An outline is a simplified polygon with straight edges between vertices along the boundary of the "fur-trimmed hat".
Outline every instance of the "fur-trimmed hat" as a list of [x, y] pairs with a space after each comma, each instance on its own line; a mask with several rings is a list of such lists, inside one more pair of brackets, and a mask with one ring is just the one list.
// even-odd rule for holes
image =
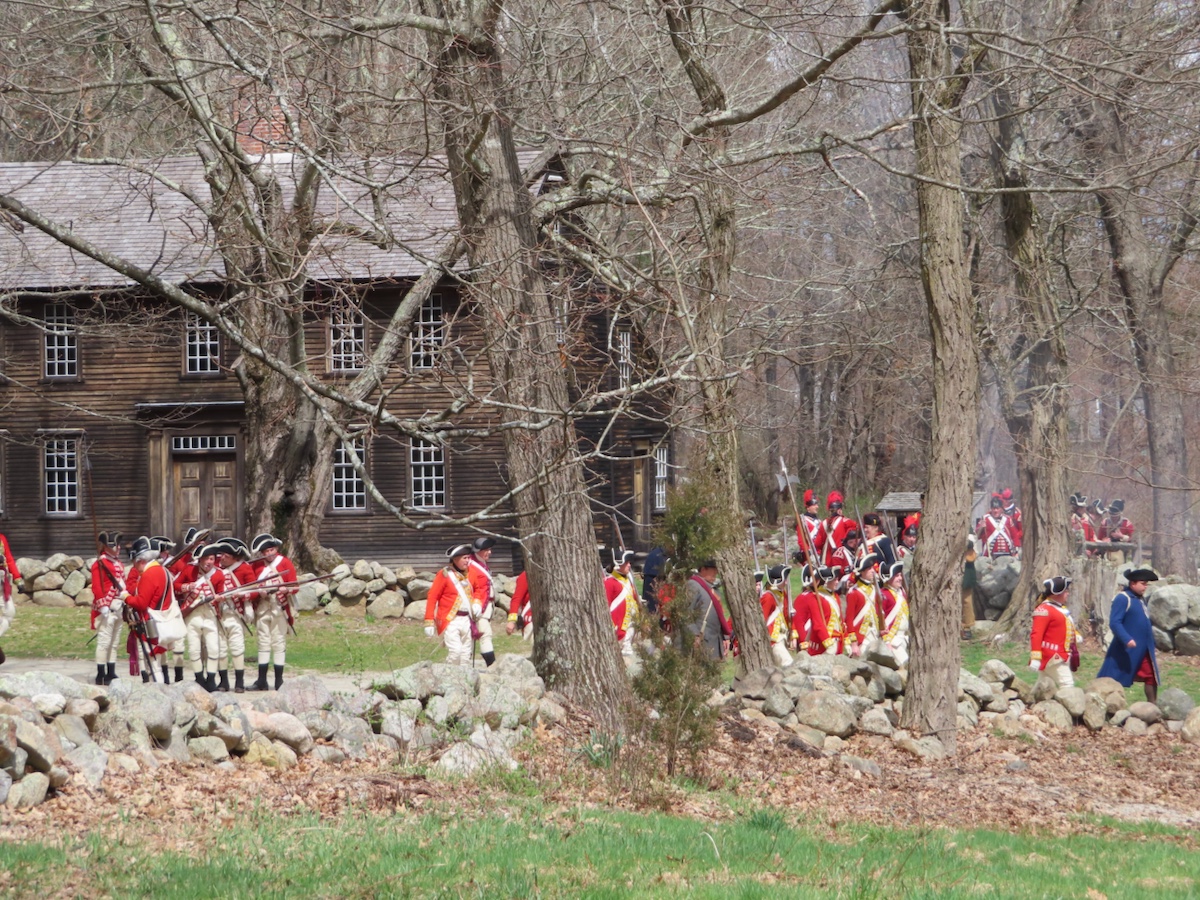
[[1109, 505], [1108, 510], [1109, 514], [1118, 515], [1122, 513], [1125, 507], [1125, 501], [1122, 499], [1113, 499]]
[[1070, 498], [1070, 502], [1073, 507], [1082, 507], [1086, 508], [1088, 502], [1088, 498], [1077, 491], [1076, 493], [1072, 494]]
[[782, 564], [778, 564], [768, 568], [767, 573], [767, 581], [772, 586], [784, 584], [786, 582], [791, 571], [790, 567]]
[[1122, 574], [1127, 583], [1131, 584], [1136, 581], [1148, 583], [1158, 581], [1159, 579], [1156, 573], [1150, 569], [1143, 568], [1139, 569], [1133, 569], [1127, 570]]
[[458, 557], [462, 556], [469, 555], [473, 552], [471, 545], [467, 544], [459, 544], [453, 546], [446, 551], [446, 555], [448, 559], [453, 560]]
[[836, 490], [830, 492], [827, 497], [827, 509], [832, 509], [836, 506], [840, 509], [844, 504], [844, 498], [842, 494]]
[[993, 493], [989, 501], [989, 508], [1003, 507], [1003, 499], [999, 493]]
[[[618, 568], [626, 563], [632, 563], [635, 557], [635, 551], [631, 550], [613, 550], [613, 568]], [[482, 548], [474, 547], [477, 550]]]
[[1048, 595], [1056, 596], [1060, 596], [1066, 593], [1069, 589], [1072, 583], [1072, 578], [1062, 575], [1058, 575], [1051, 578], [1045, 579], [1042, 584], [1044, 593]]
[[1011, 489], [1006, 487], [1002, 491], [1000, 495], [1003, 501], [1007, 502], [1013, 499], [1013, 493]]
[[158, 549], [152, 545], [151, 539], [145, 536], [140, 536], [133, 541], [130, 548], [130, 553], [135, 562], [154, 559], [159, 553]]
[[106, 547], [117, 547], [123, 535], [118, 531], [104, 531], [97, 534], [97, 543]]
[[494, 538], [483, 536], [479, 536], [472, 541], [472, 548], [474, 552], [484, 551], [492, 548], [497, 544]]
[[255, 554], [261, 554], [265, 549], [272, 548], [280, 548], [283, 542], [269, 533], [261, 533], [253, 538], [250, 545], [251, 551]]
[[814, 490], [810, 488], [806, 490], [803, 496], [803, 505], [806, 507], [817, 504], [817, 499]]

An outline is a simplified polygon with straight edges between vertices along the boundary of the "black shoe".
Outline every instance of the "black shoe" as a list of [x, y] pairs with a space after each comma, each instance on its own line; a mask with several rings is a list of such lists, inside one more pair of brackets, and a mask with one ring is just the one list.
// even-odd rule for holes
[[184, 670], [182, 666], [175, 666], [175, 681], [178, 683], [183, 681], [184, 677]]
[[97, 664], [97, 674], [95, 680], [95, 685], [106, 685], [106, 673], [104, 664]]
[[195, 680], [198, 685], [207, 689], [207, 683], [204, 675], [200, 672], [195, 672], [194, 675]]
[[234, 693], [245, 693], [244, 680], [244, 670], [235, 670], [235, 682]]
[[[163, 670], [163, 683], [166, 684], [170, 683], [170, 668], [164, 665]], [[181, 674], [176, 680], [177, 682], [182, 680]], [[177, 669], [178, 673], [182, 671]]]
[[231, 689], [230, 688], [228, 677], [228, 670], [220, 670], [219, 675], [219, 684], [217, 685], [216, 690], [227, 692]]
[[106, 668], [105, 683], [110, 684], [116, 680], [115, 663], [108, 663]]
[[274, 690], [279, 690], [283, 683], [283, 678], [284, 666], [277, 665], [274, 667], [275, 681]]
[[216, 675], [210, 672], [205, 676], [205, 687], [208, 692], [215, 693], [218, 689]]
[[258, 669], [258, 680], [248, 689], [252, 691], [267, 691], [270, 689], [267, 682], [267, 678], [268, 664], [259, 664]]
[[151, 677], [150, 673], [143, 671], [141, 674], [141, 676], [143, 683], [148, 683], [151, 681]]
[[481, 654], [486, 666], [491, 667], [495, 663], [496, 657], [494, 652], [485, 652]]

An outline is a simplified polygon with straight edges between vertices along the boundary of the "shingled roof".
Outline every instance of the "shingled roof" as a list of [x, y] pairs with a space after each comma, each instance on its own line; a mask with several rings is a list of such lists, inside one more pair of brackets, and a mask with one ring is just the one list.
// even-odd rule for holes
[[[54, 222], [63, 224], [98, 247], [133, 262], [172, 283], [208, 283], [224, 281], [225, 268], [205, 212], [213, 200], [198, 158], [177, 157], [117, 164], [45, 163], [0, 163], [0, 192], [12, 195]], [[317, 219], [323, 232], [308, 260], [308, 275], [315, 280], [369, 280], [418, 277], [457, 225], [453, 194], [442, 159], [428, 157], [417, 160], [386, 160], [355, 164], [354, 169], [388, 185], [376, 207], [368, 189], [353, 179], [335, 176], [322, 182], [317, 197]], [[37, 230], [5, 215], [0, 221], [0, 289], [116, 288], [133, 284], [129, 279]], [[286, 204], [290, 204], [303, 159], [279, 152], [262, 158], [259, 165], [270, 166], [279, 178]], [[362, 238], [377, 210], [381, 210], [392, 240], [383, 247]], [[522, 165], [532, 163], [537, 151], [521, 151]]]

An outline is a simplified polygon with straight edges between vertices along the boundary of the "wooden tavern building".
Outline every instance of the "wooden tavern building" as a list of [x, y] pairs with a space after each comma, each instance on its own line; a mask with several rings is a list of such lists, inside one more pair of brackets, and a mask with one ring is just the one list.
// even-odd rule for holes
[[[117, 272], [0, 213], [0, 525], [19, 556], [44, 557], [58, 551], [88, 556], [94, 549], [93, 517], [99, 528], [178, 537], [191, 525], [247, 537], [244, 513], [244, 407], [238, 380], [231, 370], [237, 353], [215, 326], [153, 298]], [[138, 167], [65, 163], [0, 163], [0, 189], [90, 241], [191, 290], [220, 295], [224, 268], [203, 212], [185, 195], [208, 196], [198, 159], [168, 158]], [[352, 378], [406, 291], [456, 223], [453, 196], [443, 171], [428, 162], [411, 168], [408, 189], [387, 201], [386, 220], [400, 239], [387, 249], [332, 227], [309, 268], [305, 338], [310, 370], [332, 380]], [[619, 511], [625, 539], [645, 550], [654, 516], [664, 508], [672, 465], [665, 396], [639, 401], [632, 414], [580, 422], [581, 442], [604, 450], [589, 468], [599, 544], [614, 542], [609, 510]], [[415, 515], [464, 515], [503, 495], [504, 453], [500, 437], [445, 447], [381, 435], [359, 450], [384, 497]], [[483, 334], [455, 281], [446, 279], [419, 311], [405, 356], [385, 382], [388, 411], [404, 417], [439, 408], [447, 398], [446, 371], [467, 365], [483, 391], [491, 375], [479, 360]], [[425, 568], [442, 565], [447, 543], [467, 535], [461, 530], [409, 530], [373, 503], [342, 449], [338, 448], [320, 540], [349, 560], [364, 558]], [[578, 285], [579, 308], [561, 310], [561, 343], [579, 389], [612, 390], [655, 368], [640, 336], [605, 293], [572, 275]], [[322, 191], [319, 203], [328, 221], [354, 219], [344, 183], [341, 191]], [[519, 546], [497, 548], [492, 561], [502, 570], [520, 566]], [[535, 191], [563, 177], [553, 164], [536, 180]], [[273, 154], [264, 164], [290, 166], [290, 154]], [[490, 530], [513, 534], [512, 522]]]

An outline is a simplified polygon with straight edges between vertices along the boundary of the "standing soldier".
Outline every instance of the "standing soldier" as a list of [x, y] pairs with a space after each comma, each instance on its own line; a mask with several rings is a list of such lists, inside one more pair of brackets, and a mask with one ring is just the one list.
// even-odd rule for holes
[[1018, 547], [1017, 539], [1013, 532], [1011, 522], [1003, 510], [1003, 501], [1001, 495], [994, 493], [991, 498], [988, 512], [981, 520], [978, 531], [979, 537], [982, 543], [984, 556], [993, 559], [1016, 556]]
[[878, 602], [877, 573], [875, 567], [878, 563], [878, 558], [869, 554], [859, 561], [855, 571], [854, 583], [847, 592], [846, 599], [844, 652], [849, 656], [860, 657], [867, 643], [878, 639], [880, 631], [877, 616]]
[[296, 571], [290, 560], [279, 551], [283, 542], [268, 533], [261, 533], [253, 539], [250, 546], [251, 552], [261, 557], [254, 565], [255, 581], [260, 582], [263, 589], [257, 596], [255, 607], [256, 638], [258, 650], [258, 679], [250, 690], [265, 691], [270, 689], [267, 682], [268, 668], [274, 658], [275, 691], [282, 686], [285, 663], [287, 631], [295, 623], [290, 599], [295, 590], [284, 587], [297, 581]]
[[532, 616], [527, 571], [522, 571], [516, 578], [506, 629], [506, 633], [510, 635], [519, 629], [522, 633], [523, 639], [527, 641], [532, 638], [533, 630]]
[[[219, 690], [227, 692], [230, 688], [228, 678], [228, 658], [232, 656], [235, 680], [234, 693], [242, 693], [246, 690], [244, 685], [246, 604], [256, 594], [237, 594], [218, 601], [218, 656]], [[223, 575], [225, 593], [256, 581], [253, 567], [248, 563], [249, 549], [241, 539], [230, 537], [218, 542], [219, 552], [217, 561]]]
[[679, 640], [684, 641], [690, 635], [694, 649], [702, 648], [711, 659], [720, 660], [726, 655], [732, 636], [732, 624], [726, 616], [720, 599], [712, 585], [718, 574], [718, 567], [715, 560], [705, 560], [700, 566], [696, 574], [692, 575], [685, 585], [685, 597], [690, 618], [683, 630], [686, 634], [679, 634]]
[[[1122, 515], [1126, 503], [1121, 499], [1114, 499], [1109, 506], [1107, 512], [1107, 517], [1104, 523], [1105, 539], [1110, 542], [1117, 543], [1131, 543], [1134, 532], [1134, 524]], [[1125, 562], [1125, 553], [1121, 550], [1109, 551], [1108, 558], [1110, 562]]]
[[[144, 622], [150, 620], [150, 610], [167, 611], [175, 601], [171, 576], [159, 560], [160, 555], [158, 545], [144, 536], [134, 540], [130, 551], [135, 564], [126, 585], [130, 592], [126, 602], [130, 609]], [[164, 683], [169, 682], [169, 671], [165, 659], [166, 649], [153, 640], [148, 648], [153, 657], [163, 656], [162, 669]], [[149, 671], [142, 671], [143, 682], [153, 679], [153, 659]], [[138, 648], [135, 641], [132, 652], [137, 653]]]
[[805, 650], [812, 656], [820, 655], [825, 653], [840, 654], [842, 649], [840, 641], [842, 628], [840, 600], [836, 592], [837, 575], [830, 567], [821, 566], [802, 572], [802, 582], [806, 589], [796, 599], [792, 624], [793, 632], [797, 635], [798, 649]]
[[[166, 568], [173, 581], [173, 585], [178, 585], [181, 577], [192, 560], [190, 554], [183, 554], [171, 564], [170, 559], [177, 545], [170, 538], [163, 536], [151, 536], [149, 540], [152, 548], [158, 549], [160, 564]], [[185, 654], [185, 641], [181, 639], [164, 649], [170, 653], [174, 666], [176, 683], [183, 682], [183, 662]], [[197, 529], [193, 528], [188, 530], [185, 546], [194, 538]], [[164, 666], [167, 659], [164, 655]]]
[[[21, 577], [5, 535], [0, 534], [0, 636], [4, 635], [10, 626], [15, 614], [15, 605], [12, 597], [15, 580]], [[6, 657], [2, 649], [0, 649], [0, 665], [4, 662]]]
[[1151, 569], [1134, 569], [1123, 572], [1128, 586], [1114, 598], [1110, 610], [1109, 627], [1113, 634], [1103, 663], [1097, 674], [1098, 678], [1107, 677], [1115, 679], [1125, 687], [1130, 687], [1134, 681], [1143, 682], [1147, 701], [1156, 704], [1159, 680], [1152, 626], [1143, 597], [1149, 584], [1159, 579]]
[[425, 616], [425, 632], [427, 636], [441, 635], [447, 651], [447, 664], [471, 667], [472, 620], [480, 615], [481, 607], [473, 592], [473, 587], [468, 573], [472, 548], [469, 544], [461, 544], [447, 550], [449, 564], [438, 572], [427, 596]]
[[889, 567], [881, 569], [886, 582], [879, 590], [881, 639], [892, 651], [900, 668], [906, 667], [909, 657], [908, 653], [909, 611], [903, 580], [903, 563], [895, 562]]
[[1070, 501], [1072, 511], [1070, 521], [1070, 526], [1073, 536], [1080, 546], [1084, 546], [1087, 555], [1091, 555], [1092, 551], [1086, 550], [1085, 543], [1095, 541], [1095, 532], [1087, 513], [1087, 498], [1078, 492], [1071, 496]]
[[1078, 667], [1078, 631], [1067, 607], [1067, 600], [1071, 579], [1063, 575], [1044, 580], [1039, 604], [1033, 611], [1031, 638], [1030, 668], [1036, 671], [1045, 671], [1056, 680], [1059, 687], [1074, 687], [1073, 670]]
[[480, 536], [473, 541], [468, 573], [473, 585], [473, 591], [481, 610], [474, 622], [473, 638], [479, 642], [479, 650], [486, 665], [490, 667], [495, 661], [491, 620], [494, 610], [495, 589], [489, 562], [495, 542], [493, 538]]
[[1001, 493], [1001, 498], [1003, 502], [1003, 511], [1010, 521], [1011, 529], [1015, 539], [1015, 545], [1018, 550], [1022, 546], [1023, 538], [1023, 527], [1022, 512], [1015, 502], [1013, 491], [1006, 487]]
[[870, 512], [863, 517], [864, 538], [862, 552], [866, 554], [874, 554], [880, 558], [882, 568], [889, 569], [896, 560], [895, 545], [889, 536], [883, 533], [882, 520], [878, 513]]
[[127, 594], [124, 577], [125, 571], [119, 557], [120, 532], [100, 532], [97, 538], [98, 555], [91, 568], [91, 583], [94, 597], [91, 610], [90, 627], [97, 632], [95, 658], [97, 673], [95, 683], [99, 685], [109, 684], [116, 678], [115, 667], [122, 622], [122, 606]]
[[217, 558], [222, 548], [215, 543], [198, 548], [194, 555], [194, 561], [184, 568], [177, 593], [182, 597], [181, 607], [187, 626], [188, 657], [196, 682], [210, 692], [217, 691], [216, 671], [219, 659], [218, 618], [214, 603], [216, 596], [224, 590], [224, 574], [217, 564]]
[[[810, 488], [803, 494], [804, 511], [796, 525], [797, 539], [803, 561], [815, 567], [820, 565], [823, 558], [826, 536], [818, 511], [818, 503], [814, 490]], [[807, 548], [810, 541], [818, 557], [818, 560], [809, 560]], [[809, 540], [805, 540], [804, 531], [808, 534]]]
[[611, 573], [605, 580], [605, 590], [610, 613], [622, 654], [626, 656], [633, 656], [634, 622], [634, 613], [637, 607], [637, 593], [631, 574], [634, 551], [625, 550], [614, 554], [614, 565]]
[[905, 517], [899, 545], [896, 549], [897, 558], [903, 560], [909, 556], [915, 548], [917, 541], [920, 517], [919, 512]]
[[831, 568], [838, 570], [847, 582], [852, 581], [859, 555], [860, 545], [860, 535], [858, 529], [853, 525], [845, 531], [842, 545], [837, 548], [832, 556], [833, 562]]
[[835, 553], [843, 544], [847, 533], [854, 527], [854, 523], [843, 515], [844, 499], [843, 495], [837, 491], [832, 491], [827, 498], [827, 505], [828, 515], [822, 524], [823, 536], [823, 546], [822, 551], [824, 555], [823, 564], [830, 567], [838, 565], [834, 557]]
[[780, 564], [769, 567], [766, 574], [767, 585], [760, 596], [760, 600], [773, 655], [777, 664], [782, 668], [791, 665], [793, 660], [787, 648], [787, 643], [790, 630], [788, 619], [789, 600], [787, 583], [791, 570], [788, 566]]

